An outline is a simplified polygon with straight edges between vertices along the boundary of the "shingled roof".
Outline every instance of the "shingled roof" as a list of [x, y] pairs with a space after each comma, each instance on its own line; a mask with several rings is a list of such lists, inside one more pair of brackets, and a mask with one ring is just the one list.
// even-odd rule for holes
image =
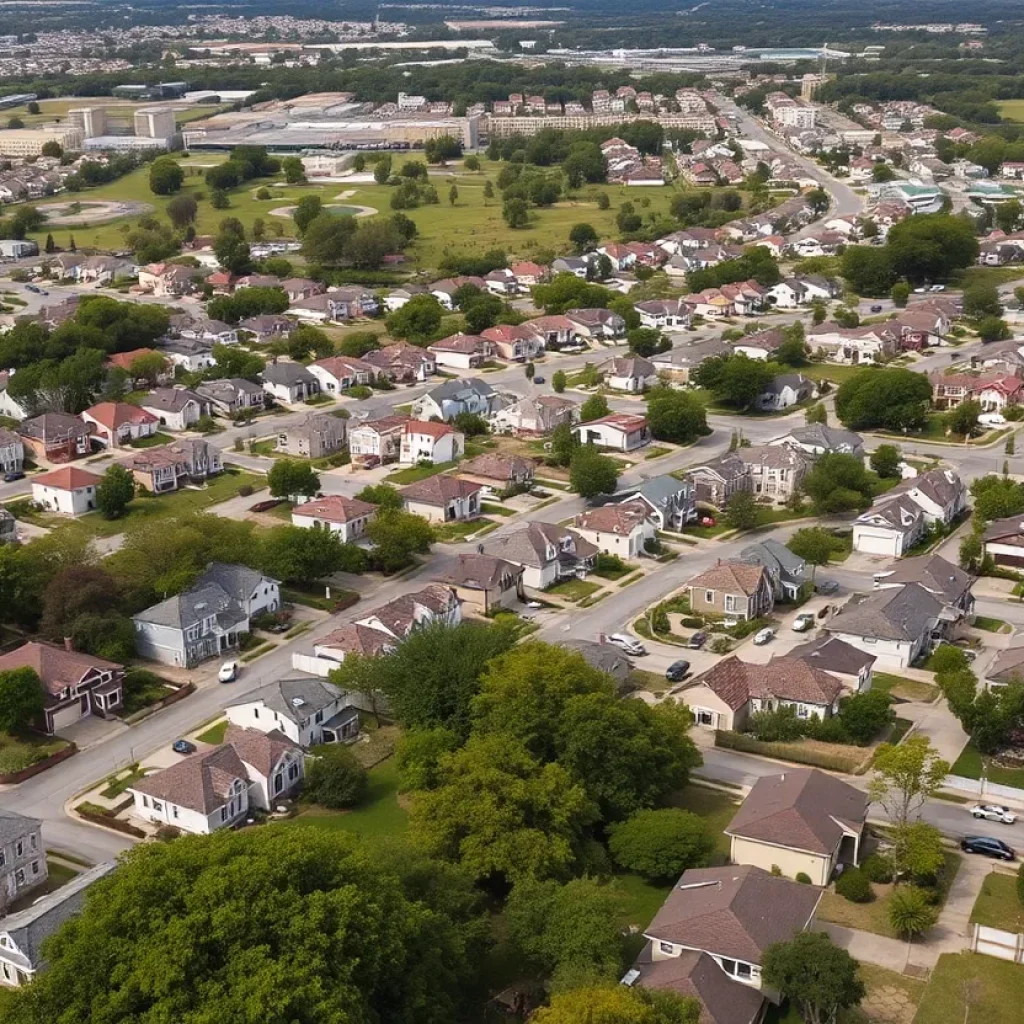
[[761, 565], [752, 565], [735, 561], [727, 561], [718, 563], [692, 579], [686, 585], [691, 588], [717, 590], [729, 593], [741, 593], [747, 596], [755, 594], [766, 575], [766, 571]]

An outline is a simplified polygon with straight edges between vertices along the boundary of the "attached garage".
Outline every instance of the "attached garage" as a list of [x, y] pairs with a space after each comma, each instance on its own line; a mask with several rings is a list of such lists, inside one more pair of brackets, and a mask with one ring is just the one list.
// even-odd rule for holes
[[856, 551], [869, 554], [885, 555], [891, 557], [899, 557], [902, 553], [903, 534], [899, 532], [882, 528], [855, 525], [853, 533], [853, 547]]
[[84, 697], [69, 705], [47, 713], [52, 725], [52, 732], [58, 733], [63, 729], [76, 724], [88, 711], [88, 698]]

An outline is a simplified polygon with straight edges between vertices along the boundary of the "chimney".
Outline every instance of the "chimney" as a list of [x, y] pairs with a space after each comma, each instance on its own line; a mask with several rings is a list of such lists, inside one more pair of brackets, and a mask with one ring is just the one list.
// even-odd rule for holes
[[63, 638], [64, 647], [66, 651], [71, 652], [73, 651], [72, 638], [67, 636]]

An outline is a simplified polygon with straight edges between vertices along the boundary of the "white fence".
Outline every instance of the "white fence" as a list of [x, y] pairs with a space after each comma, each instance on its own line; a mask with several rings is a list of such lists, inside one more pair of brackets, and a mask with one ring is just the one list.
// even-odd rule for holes
[[1019, 788], [1000, 785], [991, 782], [986, 779], [979, 780], [953, 775], [949, 775], [944, 779], [943, 788], [950, 789], [977, 797], [991, 797], [1019, 804], [1024, 803], [1024, 790]]
[[1024, 935], [975, 924], [973, 928], [970, 949], [975, 952], [1018, 963], [1024, 963]]

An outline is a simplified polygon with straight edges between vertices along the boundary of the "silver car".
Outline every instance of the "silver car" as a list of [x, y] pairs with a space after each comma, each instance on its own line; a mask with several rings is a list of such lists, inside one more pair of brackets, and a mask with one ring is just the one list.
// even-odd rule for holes
[[974, 818], [987, 820], [1007, 824], [1014, 824], [1017, 819], [1017, 815], [1005, 807], [998, 805], [988, 805], [978, 804], [970, 808], [970, 812]]

